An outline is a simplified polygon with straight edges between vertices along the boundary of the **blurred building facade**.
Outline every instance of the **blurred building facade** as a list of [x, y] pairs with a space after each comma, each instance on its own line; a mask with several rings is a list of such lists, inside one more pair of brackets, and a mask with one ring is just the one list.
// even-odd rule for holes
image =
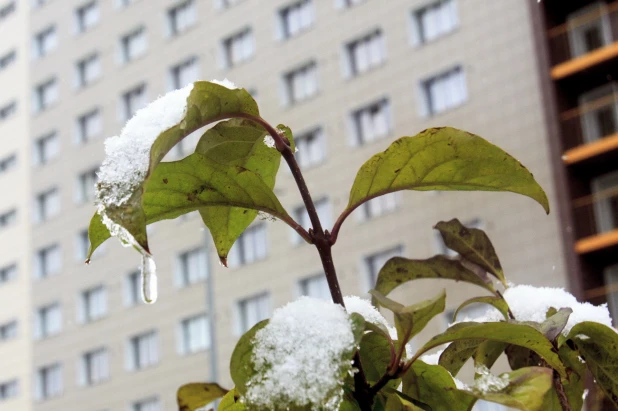
[[0, 194], [0, 389], [0, 409], [28, 410], [32, 409], [31, 390], [32, 359], [31, 316], [31, 304], [30, 249], [31, 239], [30, 198], [31, 164], [29, 154], [29, 125], [30, 121], [28, 85], [29, 81], [29, 63], [28, 32], [29, 8], [18, 6], [15, 1], [0, 1]]
[[[537, 1], [505, 0], [206, 0], [5, 0], [0, 6], [14, 4], [17, 11], [0, 25], [23, 35], [0, 40], [0, 54], [7, 40], [19, 41], [32, 50], [18, 55], [19, 70], [0, 72], [0, 105], [7, 89], [23, 83], [14, 120], [0, 119], [0, 154], [5, 153], [6, 128], [19, 127], [18, 167], [0, 176], [0, 184], [13, 184], [25, 191], [16, 207], [19, 217], [14, 228], [0, 230], [1, 249], [0, 264], [19, 260], [19, 273], [10, 288], [0, 283], [0, 322], [14, 308], [21, 339], [13, 343], [25, 358], [16, 376], [4, 376], [4, 362], [17, 358], [8, 343], [0, 342], [0, 383], [13, 377], [21, 385], [16, 396], [0, 400], [0, 410], [26, 409], [28, 403], [36, 410], [155, 411], [175, 409], [175, 388], [186, 382], [215, 380], [230, 387], [229, 359], [238, 336], [278, 307], [302, 294], [329, 298], [316, 250], [301, 243], [285, 224], [258, 219], [232, 249], [229, 270], [219, 266], [207, 232], [194, 214], [148, 227], [159, 274], [159, 301], [152, 306], [141, 303], [137, 253], [109, 240], [86, 267], [83, 263], [88, 245], [86, 230], [94, 209], [92, 203], [96, 171], [104, 156], [103, 137], [117, 134], [134, 112], [159, 95], [198, 79], [228, 78], [253, 93], [266, 120], [289, 125], [296, 132], [298, 158], [326, 228], [345, 207], [355, 172], [371, 155], [386, 148], [396, 137], [414, 134], [430, 126], [451, 125], [481, 135], [520, 159], [546, 190], [554, 210], [564, 194], [554, 177], [565, 170], [552, 166], [564, 152], [556, 150], [547, 102], [548, 68], [539, 48], [545, 34]], [[487, 231], [499, 254], [508, 278], [515, 283], [566, 287], [574, 243], [563, 242], [565, 212], [546, 214], [534, 201], [508, 193], [403, 193], [381, 197], [354, 212], [340, 233], [334, 256], [344, 294], [367, 295], [381, 265], [394, 254], [422, 258], [447, 251], [431, 227], [438, 221], [454, 218]], [[479, 294], [472, 286], [421, 282], [398, 290], [393, 296], [404, 303], [425, 299], [447, 287], [449, 313], [464, 299]], [[285, 207], [306, 227], [309, 223], [289, 172], [282, 170], [275, 189]], [[169, 156], [179, 158], [191, 152], [196, 138], [184, 140]], [[442, 321], [433, 321], [424, 336], [444, 329], [450, 318], [446, 313]], [[17, 247], [16, 231], [24, 235], [24, 246]]]

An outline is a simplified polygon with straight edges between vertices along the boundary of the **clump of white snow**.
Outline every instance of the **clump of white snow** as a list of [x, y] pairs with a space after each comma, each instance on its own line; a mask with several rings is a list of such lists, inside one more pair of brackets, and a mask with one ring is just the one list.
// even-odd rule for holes
[[349, 316], [341, 306], [327, 301], [304, 297], [276, 310], [268, 324], [256, 333], [252, 360], [257, 374], [249, 381], [245, 399], [247, 403], [265, 409], [281, 409], [305, 407], [315, 410], [322, 409], [338, 409], [343, 393], [343, 376], [351, 370], [352, 365], [351, 358], [344, 358], [353, 352], [355, 342]]
[[[612, 321], [606, 304], [595, 306], [587, 302], [578, 302], [573, 295], [561, 288], [535, 287], [528, 285], [515, 285], [505, 290], [504, 297], [517, 321], [531, 321], [540, 323], [545, 320], [547, 311], [552, 307], [556, 309], [571, 308], [573, 311], [563, 332], [566, 337], [574, 325], [581, 322], [590, 321], [603, 324], [611, 328]], [[497, 309], [490, 307], [483, 316], [472, 318], [467, 318], [466, 321], [485, 322], [496, 322], [504, 319]]]
[[224, 80], [211, 80], [211, 83], [213, 83], [233, 90], [238, 88], [235, 84], [226, 78], [222, 79]]
[[376, 325], [384, 326], [388, 331], [392, 339], [396, 340], [397, 336], [396, 329], [390, 325], [386, 319], [382, 315], [379, 310], [374, 307], [369, 300], [356, 296], [347, 296], [343, 298], [346, 309], [349, 313], [357, 313], [363, 316], [366, 321]]
[[264, 138], [264, 143], [267, 147], [271, 148], [275, 148], [275, 141], [273, 137], [269, 135], [266, 135]]
[[483, 394], [499, 392], [505, 388], [509, 385], [509, 380], [507, 375], [499, 376], [493, 375], [485, 365], [481, 365], [476, 367], [475, 371], [478, 376], [475, 380], [474, 385], [471, 387], [473, 391], [477, 391]]
[[133, 189], [141, 184], [145, 178], [150, 164], [150, 150], [153, 143], [162, 132], [177, 124], [184, 118], [187, 108], [187, 99], [193, 88], [193, 83], [181, 89], [169, 92], [138, 111], [126, 124], [119, 136], [110, 137], [105, 142], [105, 148], [106, 156], [98, 173], [99, 181], [104, 190], [98, 190], [97, 196], [102, 206], [115, 205], [123, 205], [133, 193]]

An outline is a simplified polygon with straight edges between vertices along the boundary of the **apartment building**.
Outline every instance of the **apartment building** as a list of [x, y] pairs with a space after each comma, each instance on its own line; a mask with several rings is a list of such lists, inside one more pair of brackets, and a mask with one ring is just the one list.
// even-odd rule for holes
[[[93, 211], [93, 186], [103, 155], [103, 138], [117, 134], [134, 112], [159, 95], [198, 79], [228, 78], [253, 93], [267, 121], [287, 124], [296, 132], [298, 158], [326, 228], [344, 208], [356, 171], [371, 155], [386, 148], [396, 137], [414, 134], [430, 126], [451, 125], [477, 133], [507, 150], [530, 168], [546, 191], [555, 209], [560, 197], [553, 184], [553, 136], [546, 125], [545, 101], [536, 50], [538, 4], [516, 0], [214, 0], [33, 0], [19, 9], [28, 47], [27, 96], [17, 112], [30, 126], [20, 144], [31, 146], [32, 162], [18, 158], [23, 179], [9, 179], [27, 192], [18, 212], [18, 221], [30, 226], [19, 278], [30, 283], [32, 297], [19, 300], [28, 306], [18, 334], [28, 337], [33, 360], [20, 383], [19, 400], [39, 411], [86, 409], [97, 411], [157, 411], [174, 409], [176, 387], [190, 381], [214, 381], [230, 387], [229, 358], [239, 336], [278, 307], [302, 294], [328, 298], [328, 292], [315, 250], [297, 240], [286, 225], [258, 218], [232, 249], [227, 270], [219, 266], [208, 234], [195, 214], [149, 226], [152, 250], [158, 265], [160, 293], [156, 305], [141, 303], [137, 254], [111, 240], [97, 252], [89, 266], [83, 265], [88, 244], [86, 230]], [[377, 198], [355, 212], [341, 230], [334, 256], [344, 294], [367, 295], [381, 265], [394, 254], [422, 258], [446, 251], [431, 225], [455, 217], [489, 232], [511, 281], [538, 285], [567, 286], [568, 246], [561, 242], [561, 214], [546, 215], [534, 201], [511, 194], [481, 193], [404, 193]], [[393, 294], [404, 303], [414, 302], [447, 288], [449, 309], [480, 291], [470, 286], [421, 282]], [[290, 173], [282, 170], [275, 189], [285, 207], [307, 227], [309, 223]], [[186, 139], [169, 156], [177, 159], [191, 152], [196, 139]], [[436, 333], [451, 320], [446, 314], [443, 321], [433, 321], [427, 332]], [[0, 226], [0, 241], [18, 241]], [[28, 409], [3, 403], [0, 395], [0, 409]], [[0, 131], [13, 124], [0, 119]], [[8, 311], [0, 294], [1, 313]], [[4, 344], [0, 343], [0, 362], [4, 357]]]
[[31, 119], [29, 110], [28, 77], [29, 50], [27, 41], [29, 8], [26, 1], [18, 0], [1, 0], [0, 5], [0, 288], [0, 410], [30, 410], [32, 406], [30, 394], [32, 361], [31, 349], [30, 292], [31, 280], [30, 275], [30, 184], [31, 162], [29, 151], [29, 123]]

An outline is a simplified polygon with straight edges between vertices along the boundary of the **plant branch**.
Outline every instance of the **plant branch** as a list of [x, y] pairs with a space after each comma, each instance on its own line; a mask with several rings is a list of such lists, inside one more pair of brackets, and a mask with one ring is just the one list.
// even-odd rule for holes
[[569, 403], [568, 398], [566, 394], [565, 389], [560, 376], [556, 370], [553, 370], [553, 384], [558, 398], [563, 411], [573, 411]]
[[511, 310], [510, 306], [508, 306], [508, 304], [505, 299], [502, 293], [498, 290], [495, 291], [496, 296], [497, 296], [502, 299], [505, 303], [507, 303], [508, 311], [509, 318], [512, 320], [515, 320], [515, 317], [512, 311]]

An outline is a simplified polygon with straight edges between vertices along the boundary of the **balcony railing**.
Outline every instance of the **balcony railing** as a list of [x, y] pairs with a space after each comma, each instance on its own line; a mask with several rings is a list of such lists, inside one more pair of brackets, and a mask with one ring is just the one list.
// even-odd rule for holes
[[591, 98], [582, 98], [579, 107], [565, 112], [561, 114], [562, 130], [563, 142], [565, 151], [586, 144], [592, 143], [617, 134], [618, 132], [618, 86], [612, 83], [602, 89], [600, 93], [597, 90], [592, 92], [596, 95], [591, 95]]
[[552, 66], [574, 59], [603, 48], [618, 40], [618, 2], [594, 4], [572, 14], [565, 23], [548, 31], [550, 55]]
[[578, 199], [573, 202], [576, 233], [578, 239], [590, 237], [618, 230], [618, 185], [611, 187], [599, 190], [592, 194]]

